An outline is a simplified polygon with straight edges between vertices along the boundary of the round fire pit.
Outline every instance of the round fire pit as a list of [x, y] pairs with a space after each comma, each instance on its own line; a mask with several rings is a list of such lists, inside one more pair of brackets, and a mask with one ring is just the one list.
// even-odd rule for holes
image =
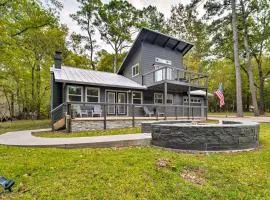
[[188, 121], [183, 122], [177, 121], [166, 122], [165, 120], [161, 122], [143, 123], [141, 129], [152, 133], [152, 144], [157, 146], [176, 149], [187, 150], [211, 151], [230, 150], [243, 150], [247, 149], [256, 148], [259, 146], [259, 124], [254, 122], [224, 121], [220, 124], [194, 124]]

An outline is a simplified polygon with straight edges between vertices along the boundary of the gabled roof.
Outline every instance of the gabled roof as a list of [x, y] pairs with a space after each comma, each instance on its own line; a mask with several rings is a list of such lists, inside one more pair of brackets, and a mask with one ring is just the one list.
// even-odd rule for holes
[[122, 88], [141, 89], [146, 89], [146, 86], [141, 85], [123, 76], [113, 73], [97, 71], [84, 69], [62, 66], [61, 69], [51, 68], [51, 72], [55, 73], [54, 74], [55, 80], [57, 82], [59, 82], [89, 85], [101, 86], [118, 87]]
[[146, 28], [142, 28], [135, 40], [127, 55], [121, 65], [117, 73], [121, 73], [123, 70], [125, 65], [130, 59], [133, 55], [136, 50], [140, 47], [140, 45], [143, 41], [160, 46], [170, 48], [183, 54], [184, 56], [193, 46], [194, 45], [189, 42], [166, 35], [162, 33], [152, 30]]

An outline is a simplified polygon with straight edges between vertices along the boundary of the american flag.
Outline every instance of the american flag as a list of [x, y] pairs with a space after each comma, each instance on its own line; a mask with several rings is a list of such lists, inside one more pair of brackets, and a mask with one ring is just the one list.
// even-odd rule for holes
[[220, 102], [220, 107], [224, 106], [225, 105], [224, 96], [224, 92], [223, 85], [222, 82], [219, 86], [218, 90], [215, 92], [216, 96], [219, 98]]

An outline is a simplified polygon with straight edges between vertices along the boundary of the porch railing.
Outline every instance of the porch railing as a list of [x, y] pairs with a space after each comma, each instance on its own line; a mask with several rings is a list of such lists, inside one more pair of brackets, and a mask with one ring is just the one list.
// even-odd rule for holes
[[66, 103], [63, 103], [59, 105], [52, 110], [51, 111], [51, 119], [53, 124], [64, 117], [65, 115], [66, 109], [67, 111], [66, 105], [67, 107]]
[[133, 128], [135, 125], [135, 120], [140, 119], [140, 120], [149, 119], [158, 120], [163, 119], [165, 120], [169, 118], [172, 119], [178, 119], [183, 118], [187, 119], [202, 118], [206, 118], [207, 107], [203, 106], [191, 105], [192, 106], [184, 105], [158, 104], [147, 104], [109, 103], [98, 103], [76, 102], [67, 102], [67, 114], [71, 116], [71, 118], [85, 118], [98, 119], [103, 120], [104, 124], [104, 129], [108, 128], [107, 127], [107, 121], [111, 118], [116, 120], [125, 118], [131, 121]]
[[155, 65], [156, 69], [146, 73], [142, 75], [142, 84], [147, 86], [153, 84], [163, 81], [167, 80], [168, 81], [173, 81], [176, 83], [189, 84], [187, 85], [193, 86], [206, 88], [207, 86], [208, 79], [208, 75], [201, 73], [186, 70], [174, 67], [167, 66], [163, 66]]

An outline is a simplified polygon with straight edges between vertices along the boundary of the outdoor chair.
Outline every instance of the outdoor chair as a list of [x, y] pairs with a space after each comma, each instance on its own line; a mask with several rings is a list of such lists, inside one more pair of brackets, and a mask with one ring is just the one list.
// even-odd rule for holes
[[149, 111], [148, 107], [144, 106], [143, 107], [145, 114], [145, 116], [148, 116], [150, 117], [155, 114], [154, 113], [153, 111]]
[[7, 190], [11, 192], [13, 190], [11, 189], [12, 187], [15, 183], [13, 180], [9, 180], [4, 177], [0, 176], [0, 185], [5, 189], [3, 190]]
[[77, 107], [77, 114], [82, 118], [85, 114], [87, 118], [88, 117], [88, 113], [89, 111], [88, 107], [81, 105]]
[[101, 106], [99, 105], [94, 105], [94, 107], [92, 111], [92, 117], [96, 116], [94, 115], [99, 115], [99, 117], [101, 117], [102, 111]]

